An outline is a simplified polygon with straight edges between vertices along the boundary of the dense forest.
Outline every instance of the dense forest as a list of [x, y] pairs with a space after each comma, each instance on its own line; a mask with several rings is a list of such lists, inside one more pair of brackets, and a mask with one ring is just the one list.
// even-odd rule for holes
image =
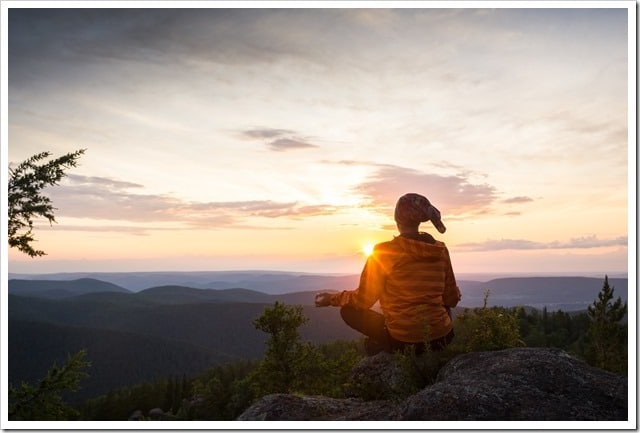
[[[10, 418], [17, 419], [121, 420], [134, 419], [192, 420], [233, 420], [258, 398], [271, 393], [296, 393], [343, 398], [350, 387], [350, 371], [365, 356], [363, 339], [339, 340], [312, 344], [299, 332], [309, 320], [306, 313], [310, 310], [277, 301], [256, 314], [251, 325], [265, 334], [262, 358], [244, 359], [215, 364], [198, 372], [186, 364], [181, 375], [168, 375], [161, 379], [134, 386], [122, 386], [97, 397], [67, 405], [64, 401], [73, 401], [71, 390], [80, 389], [87, 375], [81, 372], [88, 364], [75, 357], [71, 366], [54, 367], [38, 385], [23, 384], [21, 388], [10, 387]], [[421, 370], [416, 383], [407, 384], [407, 390], [417, 390], [434, 380], [438, 370], [449, 360], [460, 354], [477, 351], [496, 350], [519, 346], [560, 348], [594, 366], [623, 375], [627, 375], [627, 326], [625, 319], [627, 306], [619, 298], [613, 302], [613, 290], [606, 277], [603, 288], [587, 311], [571, 312], [539, 310], [529, 307], [509, 307], [487, 306], [490, 293], [486, 293], [483, 308], [466, 308], [456, 313], [455, 324], [456, 339], [442, 352], [427, 353], [418, 357], [410, 353], [397, 354], [401, 357], [413, 357], [413, 362], [407, 364]], [[209, 361], [205, 354], [194, 351], [194, 363], [200, 365]], [[38, 390], [48, 386], [53, 390], [46, 396], [38, 395]], [[41, 412], [35, 411], [33, 401], [42, 405]], [[371, 394], [370, 399], [385, 399], [382, 395]], [[105, 332], [104, 338], [108, 341], [110, 334]]]
[[[363, 340], [339, 341], [315, 346], [301, 343], [298, 334], [294, 333], [289, 340], [292, 352], [286, 361], [292, 369], [289, 373], [291, 379], [283, 388], [283, 377], [276, 377], [277, 366], [271, 365], [269, 359], [274, 354], [268, 350], [263, 360], [234, 362], [215, 367], [199, 375], [168, 378], [154, 383], [115, 391], [77, 406], [79, 419], [102, 420], [123, 420], [132, 416], [143, 419], [155, 408], [162, 408], [162, 419], [195, 420], [233, 420], [258, 397], [273, 392], [296, 392], [341, 397], [349, 384], [349, 372], [364, 355]], [[460, 353], [483, 350], [495, 350], [519, 346], [560, 348], [589, 363], [622, 375], [627, 373], [626, 325], [619, 323], [626, 306], [610, 302], [613, 294], [606, 281], [603, 291], [609, 291], [585, 311], [568, 313], [561, 311], [549, 312], [545, 309], [492, 307], [466, 309], [458, 315], [456, 326], [457, 338], [435, 364], [423, 363], [424, 368], [432, 368], [426, 374], [432, 378], [443, 363]], [[602, 349], [610, 353], [604, 364], [598, 353], [601, 336], [597, 332], [607, 326], [609, 346]], [[299, 325], [305, 322], [302, 310], [277, 304], [274, 308], [266, 309], [265, 315], [280, 308], [284, 311], [297, 311], [301, 317]], [[603, 314], [618, 314], [618, 317], [602, 317]], [[281, 385], [268, 384], [270, 379]], [[266, 344], [274, 344], [273, 337]], [[604, 304], [604, 311], [597, 311]]]

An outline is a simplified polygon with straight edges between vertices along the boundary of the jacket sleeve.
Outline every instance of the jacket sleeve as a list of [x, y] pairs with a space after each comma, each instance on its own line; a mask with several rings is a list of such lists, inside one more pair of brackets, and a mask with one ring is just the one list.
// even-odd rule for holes
[[355, 290], [343, 291], [332, 296], [331, 301], [331, 306], [343, 306], [348, 305], [358, 309], [369, 309], [377, 302], [384, 286], [386, 278], [382, 267], [376, 258], [374, 253], [368, 258], [360, 277], [359, 287]]
[[450, 258], [449, 253], [447, 249], [445, 249], [446, 264], [445, 277], [445, 284], [443, 298], [444, 303], [446, 307], [451, 308], [455, 307], [461, 299], [461, 293], [457, 285]]

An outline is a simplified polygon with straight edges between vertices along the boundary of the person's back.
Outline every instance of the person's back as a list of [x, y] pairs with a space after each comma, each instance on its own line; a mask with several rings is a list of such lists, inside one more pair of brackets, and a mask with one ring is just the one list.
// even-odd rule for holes
[[385, 285], [380, 294], [380, 304], [385, 316], [385, 323], [390, 334], [396, 339], [407, 342], [423, 342], [427, 331], [429, 340], [445, 337], [454, 328], [446, 306], [456, 306], [458, 294], [455, 279], [451, 268], [448, 252], [444, 243], [436, 241], [429, 235], [424, 233], [419, 237], [399, 236], [390, 241], [378, 245], [373, 254], [373, 260], [377, 260], [386, 271]]
[[[446, 229], [440, 218], [440, 212], [423, 196], [411, 193], [403, 195], [397, 202], [394, 217], [401, 235], [390, 241], [377, 244], [369, 257], [361, 274], [358, 289], [336, 293], [321, 293], [316, 296], [316, 306], [341, 306], [341, 317], [348, 325], [369, 337], [367, 351], [372, 354], [380, 350], [391, 351], [403, 349], [408, 346], [413, 346], [417, 352], [423, 351], [427, 340], [432, 350], [440, 350], [452, 340], [454, 335], [450, 309], [456, 306], [461, 297], [454, 275], [448, 251], [444, 243], [436, 241], [430, 234], [418, 232], [420, 222], [431, 221], [442, 234]], [[379, 300], [383, 315], [370, 309]]]

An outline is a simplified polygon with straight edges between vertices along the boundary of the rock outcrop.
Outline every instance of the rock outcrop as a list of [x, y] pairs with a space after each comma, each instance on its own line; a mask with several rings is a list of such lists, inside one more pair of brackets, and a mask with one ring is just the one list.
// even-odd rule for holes
[[237, 420], [249, 420], [270, 421], [274, 420], [287, 421], [340, 420], [385, 420], [398, 418], [398, 405], [388, 401], [365, 401], [358, 399], [340, 399], [318, 396], [301, 396], [286, 394], [271, 394], [262, 398], [239, 416]]
[[[590, 366], [559, 349], [541, 348], [518, 348], [491, 352], [478, 352], [461, 355], [453, 359], [440, 370], [435, 383], [403, 400], [388, 400], [366, 401], [358, 398], [338, 399], [320, 397], [277, 394], [266, 396], [247, 409], [238, 419], [243, 420], [464, 420], [519, 421], [558, 420], [575, 421], [597, 420], [601, 421], [628, 420], [627, 379]], [[393, 356], [380, 354], [365, 360], [367, 367], [357, 366], [354, 377], [363, 377], [362, 372], [369, 370], [367, 387], [377, 386], [381, 389], [396, 390], [401, 380]], [[372, 381], [379, 381], [378, 385], [372, 385]]]
[[559, 349], [520, 348], [499, 351], [470, 353], [454, 358], [440, 371], [435, 384], [411, 396], [404, 402], [400, 418], [407, 420], [568, 420], [626, 420], [628, 415], [627, 408], [627, 392], [628, 386], [626, 378], [590, 366]]

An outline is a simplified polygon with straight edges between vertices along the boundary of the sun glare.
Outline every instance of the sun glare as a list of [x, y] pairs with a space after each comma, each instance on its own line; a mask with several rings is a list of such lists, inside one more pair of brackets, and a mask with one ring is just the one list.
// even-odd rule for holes
[[371, 255], [373, 252], [374, 248], [374, 244], [372, 243], [368, 243], [364, 245], [363, 244], [362, 250], [363, 254], [367, 257]]

